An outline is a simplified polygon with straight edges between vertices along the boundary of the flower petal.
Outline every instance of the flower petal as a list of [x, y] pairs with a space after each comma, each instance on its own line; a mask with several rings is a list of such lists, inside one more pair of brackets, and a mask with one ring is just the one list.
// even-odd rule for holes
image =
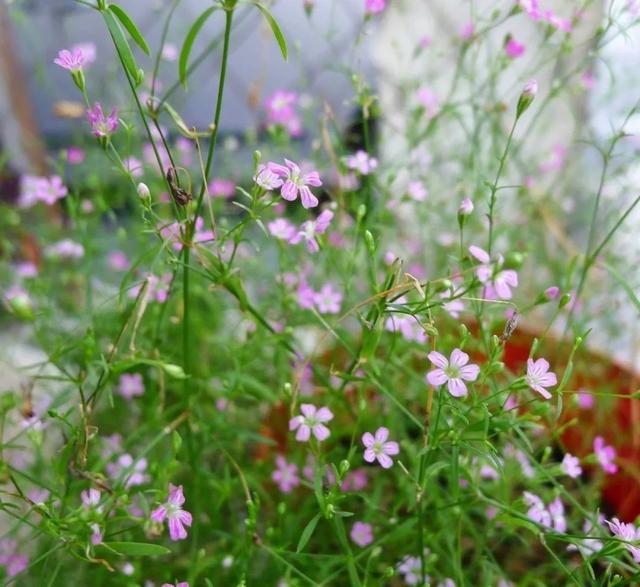
[[375, 435], [375, 442], [383, 444], [388, 438], [389, 436], [389, 430], [385, 427], [379, 427], [376, 432]]
[[467, 364], [469, 360], [469, 355], [457, 348], [452, 351], [450, 359], [450, 364], [454, 367], [459, 368]]
[[441, 369], [435, 369], [429, 372], [428, 371], [426, 378], [428, 382], [432, 385], [436, 387], [442, 385], [447, 382], [448, 378], [444, 371]]
[[448, 380], [448, 389], [450, 394], [454, 397], [463, 397], [467, 395], [468, 391], [466, 386], [462, 379], [458, 378], [453, 378]]
[[441, 369], [448, 367], [449, 363], [446, 357], [437, 351], [433, 351], [428, 354], [428, 358], [431, 362], [433, 364]]

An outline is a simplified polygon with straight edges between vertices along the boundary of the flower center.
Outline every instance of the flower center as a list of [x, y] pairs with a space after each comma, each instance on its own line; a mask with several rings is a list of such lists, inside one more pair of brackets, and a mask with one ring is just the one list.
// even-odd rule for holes
[[454, 366], [448, 365], [444, 370], [445, 373], [449, 379], [453, 379], [461, 377], [460, 376], [460, 369]]

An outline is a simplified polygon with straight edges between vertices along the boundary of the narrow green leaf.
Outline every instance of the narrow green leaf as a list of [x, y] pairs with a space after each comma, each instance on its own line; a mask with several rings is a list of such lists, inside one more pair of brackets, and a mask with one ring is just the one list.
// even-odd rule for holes
[[150, 49], [145, 39], [136, 25], [126, 12], [119, 6], [115, 4], [109, 4], [108, 9], [114, 14], [129, 33], [133, 39], [143, 52], [148, 55], [150, 54]]
[[109, 10], [102, 12], [102, 13], [117, 50], [128, 73], [134, 81], [138, 79], [138, 68], [130, 47], [118, 22]]
[[279, 25], [273, 16], [267, 8], [258, 2], [254, 2], [255, 6], [260, 10], [267, 21], [271, 29], [280, 48], [283, 57], [285, 61], [288, 59], [288, 50], [285, 38]]
[[127, 556], [155, 556], [169, 554], [171, 551], [167, 548], [163, 546], [154, 544], [131, 542], [105, 542], [101, 545], [106, 548]]
[[623, 275], [610, 265], [603, 263], [600, 264], [605, 268], [624, 290], [627, 295], [629, 299], [636, 307], [640, 312], [640, 300], [634, 292], [633, 288], [624, 277]]
[[179, 77], [182, 84], [186, 87], [188, 62], [194, 42], [199, 32], [209, 17], [218, 7], [216, 6], [212, 6], [204, 11], [196, 20], [189, 31], [182, 47], [179, 59]]
[[295, 552], [300, 553], [304, 549], [311, 537], [321, 517], [321, 514], [317, 514], [307, 525], [304, 529], [302, 533]]

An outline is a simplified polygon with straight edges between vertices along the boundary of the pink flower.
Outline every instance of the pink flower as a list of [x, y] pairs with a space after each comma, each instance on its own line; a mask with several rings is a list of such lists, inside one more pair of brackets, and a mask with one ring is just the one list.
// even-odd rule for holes
[[525, 13], [526, 13], [534, 20], [539, 20], [542, 16], [539, 8], [539, 4], [538, 0], [517, 0], [517, 3]]
[[307, 247], [310, 253], [315, 253], [319, 251], [319, 246], [315, 235], [323, 234], [327, 229], [334, 215], [334, 213], [330, 210], [325, 210], [320, 214], [316, 220], [310, 220], [303, 223], [300, 228], [300, 231], [293, 235], [288, 242], [291, 244], [297, 244], [304, 239], [306, 241]]
[[561, 465], [561, 468], [564, 473], [572, 478], [578, 478], [582, 473], [582, 469], [580, 465], [580, 460], [576, 457], [570, 454], [571, 453], [566, 453], [563, 458]]
[[413, 316], [399, 314], [401, 315], [390, 315], [385, 322], [385, 327], [387, 331], [394, 332], [400, 332], [403, 337], [408, 341], [414, 341], [420, 343], [425, 343], [427, 340], [427, 335]]
[[80, 71], [85, 63], [85, 58], [81, 49], [77, 47], [70, 50], [64, 49], [59, 51], [58, 56], [54, 59], [53, 63], [71, 72], [76, 72]]
[[192, 516], [189, 512], [185, 511], [182, 507], [185, 502], [185, 498], [183, 492], [183, 487], [169, 484], [169, 495], [167, 501], [162, 505], [155, 509], [151, 514], [151, 520], [158, 523], [163, 523], [167, 518], [169, 530], [171, 540], [175, 541], [182, 540], [187, 538], [187, 532], [185, 526], [190, 527], [192, 524]]
[[83, 257], [85, 251], [83, 245], [75, 242], [70, 239], [64, 239], [45, 248], [45, 255], [48, 257], [74, 259], [78, 259]]
[[364, 5], [365, 3], [365, 11], [368, 15], [381, 13], [385, 9], [386, 5], [386, 0], [365, 0]]
[[499, 268], [504, 261], [500, 255], [497, 261], [497, 267], [495, 270], [488, 253], [479, 247], [473, 245], [469, 247], [470, 254], [482, 263], [476, 269], [476, 274], [481, 283], [485, 284], [485, 289], [484, 296], [488, 299], [501, 299], [508, 300], [512, 298], [512, 294], [511, 287], [518, 287], [518, 276], [516, 271], [512, 270], [502, 270]]
[[211, 197], [217, 197], [230, 198], [235, 194], [236, 185], [234, 181], [227, 179], [214, 179], [208, 186], [209, 193]]
[[165, 583], [161, 586], [164, 587], [189, 587], [189, 586], [188, 582], [182, 581], [184, 582], [179, 582], [174, 585], [174, 584]]
[[399, 446], [397, 442], [393, 441], [388, 441], [389, 431], [386, 427], [379, 427], [375, 433], [375, 436], [369, 432], [365, 432], [362, 437], [362, 442], [365, 447], [364, 456], [365, 461], [372, 463], [376, 460], [383, 468], [388, 469], [393, 465], [393, 461], [389, 455], [395, 455], [399, 454]]
[[133, 399], [134, 397], [143, 395], [145, 390], [142, 375], [138, 373], [128, 374], [125, 373], [120, 377], [118, 389], [118, 393], [124, 398], [129, 401]]
[[101, 544], [103, 540], [103, 535], [100, 526], [96, 523], [92, 523], [90, 526], [92, 533], [90, 539], [92, 545], [96, 545]]
[[72, 53], [78, 49], [82, 54], [84, 59], [84, 65], [90, 65], [94, 63], [96, 59], [97, 52], [96, 51], [96, 45], [92, 42], [84, 42], [82, 43], [78, 43], [72, 46], [71, 51]]
[[433, 351], [429, 353], [428, 357], [431, 362], [437, 368], [427, 373], [427, 381], [435, 387], [437, 387], [447, 383], [449, 393], [454, 397], [462, 397], [466, 396], [468, 392], [467, 387], [464, 381], [472, 382], [476, 380], [479, 374], [480, 370], [479, 366], [474, 364], [467, 365], [469, 360], [469, 356], [456, 347], [452, 352], [449, 360], [439, 352]]
[[561, 497], [556, 497], [553, 501], [549, 503], [548, 510], [551, 517], [552, 525], [554, 530], [558, 532], [562, 533], [566, 532], [567, 525], [566, 520], [564, 513], [564, 506], [560, 498]]
[[556, 299], [559, 295], [560, 294], [560, 290], [558, 286], [552, 286], [548, 288], [547, 288], [544, 293], [545, 297], [550, 300]]
[[289, 493], [301, 483], [297, 473], [298, 468], [295, 464], [287, 463], [284, 457], [279, 454], [276, 458], [276, 469], [272, 474], [272, 479], [283, 493]]
[[132, 454], [125, 453], [120, 455], [115, 463], [108, 463], [106, 469], [108, 474], [113, 480], [123, 481], [126, 488], [128, 488], [144, 484], [149, 481], [149, 476], [145, 472], [148, 465], [146, 458], [141, 458], [134, 461]]
[[640, 564], [640, 547], [630, 544], [632, 542], [636, 542], [640, 540], [640, 529], [636, 528], [633, 524], [621, 522], [618, 518], [613, 518], [613, 521], [606, 521], [613, 535], [626, 543], [624, 546], [632, 555], [635, 562]]
[[309, 441], [311, 433], [316, 437], [318, 441], [325, 441], [330, 435], [330, 430], [323, 424], [333, 419], [334, 415], [327, 407], [322, 407], [318, 409], [313, 404], [301, 404], [300, 408], [302, 415], [292, 418], [289, 423], [289, 429], [292, 431], [297, 429], [296, 440], [303, 442]]
[[109, 116], [105, 117], [100, 103], [96, 102], [92, 108], [87, 110], [87, 117], [94, 135], [99, 138], [109, 138], [117, 128], [119, 124], [117, 113], [117, 109], [113, 108]]
[[508, 57], [512, 59], [517, 58], [521, 56], [525, 53], [525, 45], [520, 43], [513, 38], [510, 38], [505, 46], [505, 52]]
[[577, 395], [577, 403], [581, 409], [589, 409], [593, 408], [594, 404], [594, 398], [592, 394], [587, 391], [583, 390], [579, 390], [579, 392]]
[[422, 202], [426, 200], [428, 196], [428, 191], [422, 182], [418, 181], [409, 181], [407, 192], [409, 197], [415, 201]]
[[302, 135], [302, 121], [296, 109], [299, 101], [299, 95], [293, 92], [283, 91], [278, 90], [265, 101], [265, 107], [267, 114], [267, 124], [271, 125], [273, 124], [282, 126], [292, 137], [298, 137]]
[[558, 144], [553, 147], [550, 157], [539, 165], [540, 171], [544, 173], [558, 171], [564, 167], [567, 155], [567, 148], [563, 145]]
[[523, 94], [524, 94], [530, 97], [535, 97], [538, 91], [538, 82], [534, 79], [530, 79], [525, 85], [523, 89]]
[[472, 21], [469, 21], [464, 24], [460, 30], [460, 38], [464, 41], [471, 40], [475, 32], [475, 28]]
[[85, 159], [85, 150], [75, 147], [69, 147], [66, 151], [66, 156], [69, 163], [74, 165], [82, 163]]
[[275, 167], [281, 167], [271, 161], [265, 165], [260, 163], [254, 180], [259, 186], [268, 191], [279, 189], [284, 183], [284, 182], [276, 171]]
[[315, 292], [313, 296], [313, 301], [319, 312], [323, 314], [327, 313], [330, 314], [338, 314], [340, 311], [343, 295], [339, 292], [334, 290], [331, 284], [326, 284], [321, 287], [320, 292]]
[[28, 566], [29, 561], [26, 555], [20, 554], [17, 552], [18, 548], [15, 540], [8, 539], [4, 539], [0, 540], [0, 566], [5, 567], [5, 570], [8, 577], [14, 577], [25, 570]]
[[421, 560], [417, 557], [407, 555], [403, 558], [398, 566], [398, 572], [404, 576], [404, 580], [407, 585], [419, 585], [421, 580]]
[[296, 235], [297, 231], [295, 226], [285, 218], [278, 218], [268, 223], [268, 230], [272, 236], [280, 240], [290, 241]]
[[98, 507], [101, 497], [101, 493], [99, 490], [92, 488], [88, 490], [83, 490], [81, 493], [81, 500], [85, 508], [90, 509], [92, 508], [99, 509]]
[[356, 171], [363, 175], [368, 175], [376, 169], [378, 165], [377, 159], [368, 155], [364, 150], [359, 150], [354, 154], [346, 157], [345, 162], [348, 168]]
[[21, 199], [19, 203], [22, 207], [28, 207], [39, 201], [50, 206], [67, 195], [68, 191], [62, 180], [59, 176], [51, 176], [50, 178], [44, 177], [27, 177], [22, 185]]
[[523, 494], [525, 502], [529, 507], [527, 514], [527, 517], [534, 522], [550, 528], [552, 524], [551, 519], [551, 515], [547, 510], [541, 498], [534, 494], [526, 491]]
[[418, 90], [417, 94], [417, 98], [419, 103], [424, 108], [427, 115], [430, 118], [434, 117], [438, 112], [439, 110], [439, 101], [437, 96], [432, 90], [427, 87], [423, 87]]
[[108, 263], [109, 267], [115, 271], [119, 271], [119, 272], [128, 270], [130, 266], [129, 260], [124, 252], [115, 250], [109, 253], [108, 259]]
[[368, 481], [367, 476], [367, 472], [365, 468], [360, 468], [347, 473], [341, 486], [342, 491], [360, 491], [366, 487]]
[[363, 548], [367, 546], [373, 542], [372, 525], [358, 521], [353, 524], [350, 534], [350, 537], [353, 542], [360, 547]]
[[135, 157], [131, 156], [123, 160], [124, 168], [130, 173], [132, 177], [141, 177], [144, 173], [143, 162]]
[[466, 197], [462, 201], [458, 209], [458, 214], [462, 216], [468, 216], [474, 211], [474, 206], [473, 202], [470, 198]]
[[613, 446], [605, 445], [604, 437], [600, 436], [594, 437], [593, 446], [593, 450], [599, 463], [604, 471], [609, 474], [614, 474], [617, 472], [618, 468], [615, 463], [616, 455], [616, 451]]
[[319, 202], [317, 198], [312, 193], [308, 186], [318, 187], [322, 185], [318, 172], [314, 171], [304, 174], [301, 171], [300, 167], [295, 163], [285, 158], [286, 167], [272, 162], [268, 164], [270, 170], [285, 181], [280, 189], [281, 196], [288, 201], [295, 201], [299, 193], [303, 207], [307, 209], [318, 206]]
[[549, 363], [542, 357], [534, 362], [530, 357], [527, 361], [527, 370], [526, 379], [527, 383], [532, 389], [540, 394], [545, 399], [549, 399], [552, 397], [546, 388], [547, 387], [557, 385], [557, 378], [554, 372], [549, 372]]

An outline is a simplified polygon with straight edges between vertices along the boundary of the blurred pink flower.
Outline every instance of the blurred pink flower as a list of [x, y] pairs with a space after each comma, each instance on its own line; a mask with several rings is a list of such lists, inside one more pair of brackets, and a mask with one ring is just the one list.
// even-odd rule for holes
[[278, 455], [276, 458], [276, 468], [272, 474], [272, 479], [283, 493], [289, 493], [301, 483], [297, 473], [298, 467], [294, 464], [288, 463], [282, 455]]
[[368, 155], [368, 153], [363, 150], [359, 150], [354, 154], [346, 157], [345, 161], [348, 168], [356, 171], [363, 175], [368, 175], [376, 169], [378, 165], [377, 159]]
[[334, 291], [332, 284], [324, 284], [318, 292], [314, 293], [313, 298], [314, 303], [317, 307], [320, 313], [337, 314], [340, 312], [341, 304], [343, 296], [339, 291]]
[[351, 539], [358, 547], [364, 548], [373, 542], [372, 525], [358, 521], [353, 524], [350, 534]]
[[66, 151], [66, 156], [69, 163], [74, 165], [82, 163], [85, 159], [85, 151], [77, 147], [69, 147]]
[[626, 543], [624, 546], [632, 556], [636, 563], [640, 563], [640, 547], [630, 543], [632, 542], [637, 543], [640, 539], [640, 529], [635, 527], [633, 524], [621, 522], [618, 518], [614, 518], [610, 521], [606, 521], [613, 535]]
[[434, 117], [439, 111], [439, 101], [437, 96], [429, 87], [423, 87], [418, 90], [417, 94], [417, 98], [420, 105], [424, 108], [427, 115], [430, 118]]
[[619, 470], [615, 463], [616, 455], [616, 451], [614, 447], [609, 445], [605, 445], [604, 437], [600, 436], [594, 437], [593, 446], [593, 450], [596, 457], [604, 472], [610, 474], [614, 474]]
[[513, 38], [510, 38], [505, 46], [505, 53], [509, 58], [514, 59], [520, 57], [524, 54], [526, 49], [525, 45], [520, 43]]
[[211, 197], [217, 197], [230, 198], [235, 194], [236, 185], [234, 181], [227, 179], [218, 178], [210, 182], [208, 186], [209, 193]]
[[70, 239], [64, 239], [45, 248], [45, 255], [48, 257], [74, 259], [78, 259], [83, 257], [85, 252], [83, 245], [75, 242]]
[[308, 220], [302, 224], [299, 231], [290, 238], [289, 243], [294, 245], [300, 243], [303, 239], [306, 241], [307, 247], [310, 253], [315, 253], [319, 251], [319, 246], [315, 236], [325, 233], [335, 213], [330, 210], [325, 210], [314, 220]]
[[578, 478], [582, 473], [582, 469], [580, 465], [580, 460], [576, 457], [570, 454], [571, 453], [566, 453], [563, 458], [561, 465], [562, 471], [567, 475], [572, 478]]
[[129, 269], [130, 263], [126, 254], [121, 251], [116, 250], [109, 253], [108, 258], [108, 265], [112, 270], [121, 272]]
[[129, 401], [136, 397], [143, 395], [145, 390], [143, 378], [141, 374], [137, 373], [130, 374], [126, 373], [121, 375], [120, 380], [119, 378], [118, 392], [122, 397]]
[[296, 235], [297, 231], [296, 227], [291, 222], [285, 218], [276, 218], [276, 219], [268, 223], [268, 229], [270, 234], [275, 238], [281, 240], [290, 241]]
[[378, 14], [385, 10], [386, 4], [386, 0], [365, 0], [364, 5], [365, 3], [365, 10], [366, 14]]

